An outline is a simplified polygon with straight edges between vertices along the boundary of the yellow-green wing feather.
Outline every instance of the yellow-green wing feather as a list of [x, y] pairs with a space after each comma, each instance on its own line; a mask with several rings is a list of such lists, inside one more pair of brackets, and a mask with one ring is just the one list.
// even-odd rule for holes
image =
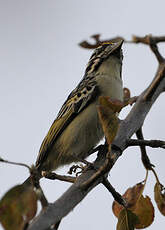
[[40, 148], [38, 157], [36, 162], [36, 166], [40, 165], [40, 164], [44, 159], [46, 156], [46, 152], [48, 152], [52, 145], [54, 141], [57, 137], [63, 131], [70, 119], [73, 113], [74, 112], [70, 109], [62, 118], [58, 119], [55, 120], [51, 126], [47, 134], [42, 143]]
[[54, 143], [59, 136], [68, 125], [87, 105], [96, 95], [97, 88], [96, 86], [96, 82], [91, 81], [87, 81], [89, 82], [86, 82], [85, 86], [80, 84], [78, 86], [75, 90], [73, 90], [62, 107], [58, 115], [56, 120], [53, 123], [48, 132], [41, 145], [38, 157], [36, 162], [36, 166], [41, 166], [43, 161], [46, 160], [49, 149], [51, 149]]

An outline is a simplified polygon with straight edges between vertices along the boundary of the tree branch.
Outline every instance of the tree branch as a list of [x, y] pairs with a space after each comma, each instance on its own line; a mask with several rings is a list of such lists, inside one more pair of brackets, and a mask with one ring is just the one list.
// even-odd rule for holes
[[[43, 211], [40, 214], [37, 218], [35, 218], [28, 228], [28, 230], [45, 230], [52, 225], [57, 223], [73, 209], [92, 189], [100, 183], [102, 182], [103, 178], [98, 178], [95, 182], [95, 183], [91, 185], [91, 187], [86, 190], [80, 188], [83, 183], [88, 180], [91, 176], [95, 174], [95, 169], [90, 169], [82, 174], [82, 175], [78, 177], [75, 183], [57, 200], [52, 204], [48, 204], [50, 205]], [[105, 160], [105, 154], [103, 158], [103, 156], [99, 155], [93, 166], [96, 168], [100, 167], [104, 162]]]
[[[150, 101], [156, 89], [160, 84], [163, 79], [164, 79], [165, 73], [165, 63], [163, 63], [159, 65], [156, 76], [155, 77], [149, 86], [147, 91], [145, 92], [144, 96], [144, 100], [149, 101]], [[163, 87], [162, 92], [164, 92], [165, 90], [165, 85], [164, 88]]]
[[57, 180], [55, 179], [62, 181], [73, 183], [76, 181], [76, 177], [67, 176], [63, 175], [59, 175], [55, 173], [49, 172], [44, 172], [43, 175], [45, 178], [52, 180]]
[[[147, 154], [146, 147], [147, 146], [143, 145], [141, 147], [140, 145], [141, 155], [141, 159], [145, 168], [147, 169], [145, 170], [151, 170], [154, 165], [152, 164], [151, 163], [149, 158]], [[136, 133], [137, 138], [140, 140], [144, 140], [143, 134], [142, 131], [142, 126]]]
[[165, 141], [157, 140], [141, 140], [133, 139], [129, 139], [127, 142], [127, 147], [136, 146], [148, 146], [154, 148], [161, 148], [165, 149]]
[[[149, 45], [148, 36], [149, 35], [142, 37], [136, 36], [134, 35], [132, 39], [134, 43], [141, 43]], [[152, 36], [153, 39], [155, 43], [165, 42], [165, 36]]]
[[30, 167], [26, 164], [17, 162], [7, 161], [9, 160], [4, 160], [4, 159], [0, 157], [0, 162], [14, 165], [26, 167], [29, 171], [31, 171], [31, 167]]
[[98, 34], [94, 34], [96, 35], [92, 35], [91, 37], [95, 42], [96, 43], [92, 44], [85, 40], [80, 43], [79, 42], [79, 46], [81, 46], [83, 48], [90, 49], [94, 49], [101, 45], [102, 43], [111, 42], [115, 42], [117, 40], [122, 39], [124, 38], [117, 36], [119, 37], [110, 38], [112, 39], [101, 40], [100, 37], [102, 35]]
[[126, 202], [122, 196], [117, 192], [116, 191], [114, 188], [109, 182], [107, 178], [105, 178], [102, 183], [112, 195], [115, 200], [121, 205], [125, 207], [126, 207]]

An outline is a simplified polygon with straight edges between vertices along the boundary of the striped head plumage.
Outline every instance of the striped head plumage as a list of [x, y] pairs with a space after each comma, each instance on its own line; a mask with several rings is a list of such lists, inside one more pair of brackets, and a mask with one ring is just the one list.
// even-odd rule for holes
[[115, 55], [119, 57], [122, 60], [123, 57], [121, 47], [124, 41], [123, 39], [120, 39], [114, 42], [107, 42], [103, 43], [97, 48], [94, 51], [90, 58], [86, 68], [85, 75], [85, 76], [89, 76], [87, 75], [91, 74], [96, 71], [103, 61], [109, 57], [111, 55]]

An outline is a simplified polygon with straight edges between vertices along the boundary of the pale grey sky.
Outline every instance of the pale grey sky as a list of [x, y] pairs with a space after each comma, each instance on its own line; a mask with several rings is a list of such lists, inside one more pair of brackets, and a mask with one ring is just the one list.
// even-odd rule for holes
[[[19, 0], [0, 0], [0, 77], [1, 81], [0, 88], [0, 156], [6, 159], [26, 163], [30, 165], [35, 162], [40, 145], [49, 128], [62, 104], [71, 90], [75, 87], [82, 77], [91, 52], [80, 48], [77, 44], [91, 35], [97, 33], [101, 33], [103, 38], [109, 38], [119, 35], [130, 40], [132, 33], [141, 36], [151, 33], [155, 35], [164, 35], [164, 13], [165, 5], [164, 1], [144, 1], [122, 0], [118, 1], [98, 0]], [[111, 212], [112, 196], [100, 185], [89, 194], [62, 222], [60, 229], [110, 229], [115, 229], [117, 220]], [[157, 67], [157, 62], [147, 46], [127, 44], [123, 46], [124, 59], [123, 70], [124, 85], [130, 88], [133, 95], [138, 95], [146, 87], [153, 77]], [[143, 180], [145, 176], [145, 171], [140, 160], [140, 153], [138, 148], [129, 148], [118, 161], [112, 171], [109, 178], [111, 182], [121, 194], [129, 187]], [[164, 139], [164, 95], [162, 95], [155, 104], [147, 118], [144, 127], [144, 134], [146, 139]], [[0, 164], [0, 176], [1, 180], [0, 197], [10, 188], [24, 181], [28, 175], [27, 170], [23, 168], [4, 164]], [[70, 186], [66, 183], [43, 180], [42, 184], [49, 201], [54, 201]], [[165, 155], [163, 150], [147, 148], [148, 153], [160, 176], [161, 183], [165, 184], [165, 172], [164, 167]], [[148, 228], [151, 230], [164, 229], [165, 218], [158, 212], [156, 207], [155, 222]], [[151, 173], [144, 194], [150, 195], [153, 201], [154, 178]], [[127, 108], [121, 113], [123, 119], [131, 108]], [[62, 174], [67, 172], [68, 167], [58, 171]], [[161, 50], [165, 54], [164, 50], [165, 45], [161, 45]]]

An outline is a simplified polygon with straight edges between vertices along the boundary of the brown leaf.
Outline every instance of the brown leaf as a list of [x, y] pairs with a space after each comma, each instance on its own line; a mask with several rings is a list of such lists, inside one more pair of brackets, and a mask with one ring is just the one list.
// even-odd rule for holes
[[28, 222], [35, 216], [37, 209], [37, 196], [35, 192], [33, 191], [33, 187], [26, 188], [22, 185], [17, 185], [9, 190], [4, 196], [0, 202], [0, 219], [1, 223], [6, 230], [22, 230], [27, 222]]
[[[125, 200], [127, 204], [127, 207], [132, 210], [133, 210], [135, 205], [136, 205], [136, 203], [144, 188], [144, 184], [143, 183], [140, 183], [136, 184], [136, 185], [132, 187], [127, 189], [123, 196], [123, 197]], [[123, 206], [119, 204], [115, 201], [114, 200], [112, 207], [113, 212], [116, 217], [118, 217], [120, 212], [123, 208]]]
[[119, 216], [117, 226], [117, 230], [134, 230], [135, 226], [135, 225], [139, 223], [138, 217], [132, 212], [129, 210], [124, 208], [120, 213]]
[[[143, 183], [139, 183], [137, 184], [131, 188], [127, 189], [123, 196], [127, 203], [127, 208], [133, 212], [135, 214], [136, 214], [139, 219], [140, 222], [137, 226], [136, 224], [136, 228], [144, 228], [152, 224], [152, 223], [154, 219], [154, 208], [151, 201], [149, 197], [147, 196], [144, 198], [142, 194], [144, 188], [144, 184]], [[123, 208], [124, 207], [120, 205], [115, 201], [114, 200], [112, 207], [113, 212], [116, 217], [118, 218], [120, 213]]]
[[99, 116], [102, 126], [103, 130], [107, 140], [108, 144], [110, 145], [114, 139], [117, 133], [119, 123], [118, 119], [116, 115], [116, 112], [118, 112], [121, 110], [122, 106], [122, 102], [121, 102], [117, 100], [113, 100], [113, 101], [108, 98], [110, 97], [103, 97], [103, 96], [99, 98], [99, 103], [100, 103], [98, 107], [98, 112]]
[[113, 201], [112, 206], [112, 210], [115, 216], [118, 218], [120, 213], [124, 208], [124, 207], [117, 202], [115, 201]]
[[128, 101], [131, 97], [131, 93], [129, 89], [128, 88], [124, 88], [123, 91], [123, 95], [124, 101]]
[[109, 107], [109, 109], [111, 109], [114, 113], [116, 112], [120, 112], [123, 106], [123, 102], [119, 100], [115, 99], [110, 99], [110, 97], [106, 96], [100, 96], [99, 99], [99, 104], [103, 106]]
[[165, 189], [163, 185], [157, 182], [155, 185], [154, 190], [154, 197], [158, 208], [161, 213], [161, 214], [165, 216]]
[[145, 196], [141, 195], [137, 202], [135, 207], [133, 211], [138, 217], [140, 222], [140, 223], [136, 225], [137, 230], [138, 229], [142, 229], [147, 227], [151, 225], [154, 219], [154, 208], [152, 203], [149, 197], [148, 196], [144, 197]]

